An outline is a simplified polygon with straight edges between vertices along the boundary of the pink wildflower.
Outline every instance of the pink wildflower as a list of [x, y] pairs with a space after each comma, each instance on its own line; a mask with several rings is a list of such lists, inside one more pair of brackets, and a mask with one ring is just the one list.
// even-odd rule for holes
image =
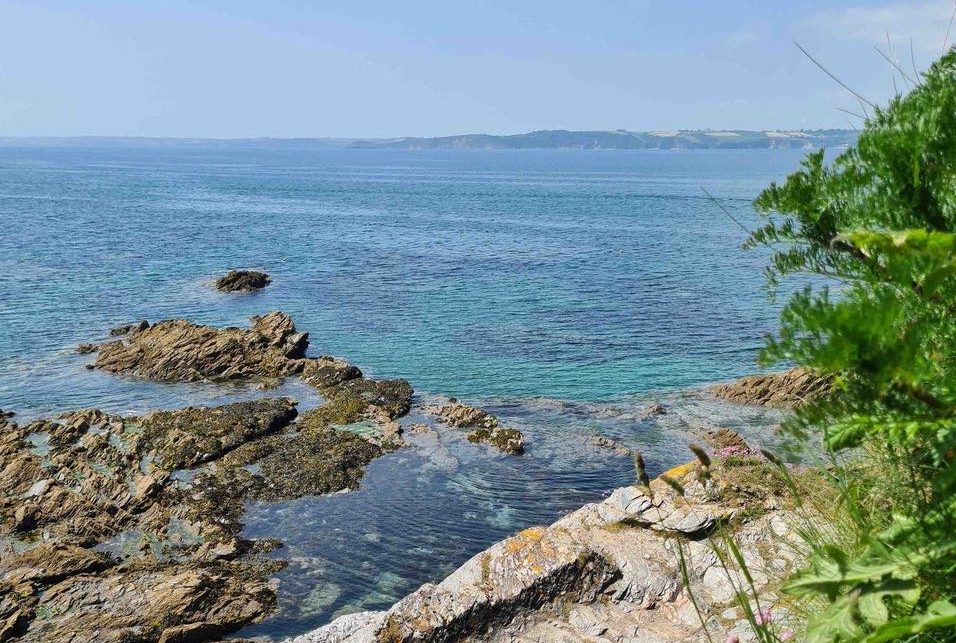
[[769, 624], [773, 622], [773, 615], [768, 608], [761, 608], [755, 615], [755, 620], [756, 624], [760, 626], [764, 626]]
[[789, 641], [793, 639], [795, 635], [792, 630], [785, 630], [780, 634], [779, 639], [781, 641]]
[[734, 633], [729, 633], [726, 637], [724, 643], [740, 643], [740, 638], [738, 634]]

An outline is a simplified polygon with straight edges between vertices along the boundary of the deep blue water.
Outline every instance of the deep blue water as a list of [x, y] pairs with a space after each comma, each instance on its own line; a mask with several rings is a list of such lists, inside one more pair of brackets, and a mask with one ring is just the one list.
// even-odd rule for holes
[[[344, 610], [384, 606], [425, 580], [435, 580], [489, 543], [529, 524], [548, 521], [630, 479], [630, 463], [581, 446], [585, 437], [599, 431], [646, 450], [656, 471], [680, 461], [693, 422], [719, 422], [756, 430], [774, 419], [708, 401], [686, 390], [750, 372], [763, 336], [774, 329], [776, 314], [761, 288], [765, 253], [738, 249], [746, 234], [702, 193], [703, 186], [748, 227], [757, 224], [750, 203], [763, 186], [793, 170], [804, 153], [789, 151], [578, 151], [426, 152], [350, 150], [234, 150], [201, 148], [0, 148], [0, 406], [27, 417], [91, 405], [121, 413], [262, 395], [252, 386], [155, 384], [89, 371], [74, 345], [103, 338], [110, 327], [132, 320], [176, 317], [222, 325], [243, 325], [249, 316], [281, 308], [312, 336], [311, 353], [343, 356], [373, 376], [408, 377], [421, 396], [453, 395], [490, 406], [529, 435], [528, 454], [504, 459], [443, 430], [372, 464], [361, 492], [250, 508], [247, 533], [283, 537], [295, 564], [279, 576], [282, 612], [250, 633], [276, 636], [304, 631]], [[222, 295], [210, 288], [213, 277], [237, 267], [263, 268], [273, 276], [274, 284], [257, 295]], [[635, 410], [663, 394], [674, 407], [665, 420], [644, 421]], [[281, 390], [313, 404], [308, 388], [293, 384]]]

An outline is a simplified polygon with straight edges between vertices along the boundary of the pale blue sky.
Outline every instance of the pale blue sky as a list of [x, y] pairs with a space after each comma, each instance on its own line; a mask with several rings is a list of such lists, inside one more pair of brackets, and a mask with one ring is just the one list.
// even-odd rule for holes
[[33, 1], [0, 0], [0, 135], [123, 135], [233, 137], [262, 136], [383, 136], [522, 132], [537, 129], [625, 129], [847, 127], [848, 117], [835, 108], [859, 109], [854, 100], [812, 65], [792, 44], [795, 38], [867, 98], [884, 101], [894, 90], [890, 67], [872, 48], [885, 45], [888, 29], [896, 54], [909, 71], [911, 37], [918, 66], [923, 66], [940, 54], [954, 0], [824, 2], [820, 0], [675, 1], [363, 0], [328, 2], [299, 0]]

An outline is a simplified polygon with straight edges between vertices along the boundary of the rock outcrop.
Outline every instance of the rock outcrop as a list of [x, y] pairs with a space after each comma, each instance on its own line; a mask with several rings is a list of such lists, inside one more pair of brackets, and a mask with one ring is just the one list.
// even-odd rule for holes
[[780, 373], [748, 376], [735, 381], [711, 386], [708, 390], [716, 396], [739, 404], [758, 405], [786, 408], [792, 408], [825, 395], [830, 391], [830, 378], [819, 376], [804, 368], [794, 368]]
[[[736, 632], [744, 639], [749, 627], [736, 600], [743, 577], [727, 555], [721, 559], [708, 538], [723, 524], [733, 533], [764, 607], [773, 610], [778, 625], [786, 622], [786, 612], [777, 602], [773, 579], [784, 576], [797, 560], [793, 549], [782, 545], [791, 537], [796, 514], [789, 508], [784, 484], [766, 484], [765, 477], [779, 475], [774, 466], [756, 457], [728, 466], [716, 458], [706, 473], [697, 463], [668, 471], [669, 477], [683, 486], [683, 496], [661, 479], [649, 485], [618, 488], [606, 500], [583, 507], [547, 527], [531, 527], [477, 555], [438, 584], [426, 584], [385, 611], [353, 614], [292, 640], [296, 643], [379, 643], [477, 641], [508, 642], [666, 642], [706, 640], [691, 594], [702, 612], [714, 641]], [[754, 494], [743, 508], [741, 490]], [[690, 586], [683, 581], [682, 557]]]
[[488, 444], [507, 454], [519, 454], [524, 452], [524, 442], [522, 433], [516, 429], [503, 427], [495, 416], [481, 409], [463, 404], [454, 398], [450, 398], [446, 403], [427, 406], [423, 409], [425, 413], [436, 416], [439, 421], [450, 426], [466, 429], [470, 429], [467, 438], [470, 442]]
[[259, 271], [247, 270], [233, 270], [223, 276], [218, 278], [215, 284], [218, 291], [225, 292], [254, 292], [262, 289], [271, 283], [271, 279], [268, 274]]
[[365, 416], [394, 418], [407, 410], [412, 389], [405, 383], [360, 381], [347, 389], [363, 402], [350, 404], [348, 412], [317, 407], [296, 422], [295, 402], [284, 398], [235, 403], [219, 407], [154, 412], [138, 417], [121, 417], [93, 410], [66, 413], [53, 420], [38, 420], [21, 427], [0, 416], [0, 641], [141, 642], [207, 641], [264, 617], [275, 606], [275, 589], [268, 578], [285, 563], [258, 555], [276, 546], [274, 541], [246, 541], [239, 536], [245, 503], [250, 500], [279, 500], [356, 488], [368, 463], [383, 452], [384, 434], [373, 421], [368, 437], [335, 427], [330, 416], [353, 422]]
[[137, 326], [131, 329], [125, 340], [111, 341], [100, 346], [93, 368], [161, 381], [199, 381], [207, 379], [234, 380], [258, 377], [280, 377], [290, 375], [301, 375], [316, 387], [330, 386], [361, 376], [361, 371], [345, 362], [329, 357], [307, 358], [308, 333], [298, 332], [292, 320], [282, 312], [275, 311], [260, 317], [253, 317], [252, 329], [226, 328], [222, 329], [193, 323], [180, 319], [162, 321], [150, 326]]

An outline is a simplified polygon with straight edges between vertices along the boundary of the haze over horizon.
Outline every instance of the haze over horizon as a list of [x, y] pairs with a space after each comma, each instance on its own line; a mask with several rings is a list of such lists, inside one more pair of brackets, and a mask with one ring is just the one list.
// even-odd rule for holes
[[749, 0], [729, 6], [691, 1], [664, 6], [649, 1], [598, 0], [583, 11], [574, 3], [527, 2], [516, 8], [502, 1], [482, 0], [451, 4], [431, 0], [399, 5], [373, 0], [320, 8], [302, 0], [283, 0], [264, 6], [249, 0], [177, 0], [154, 6], [134, 6], [114, 0], [91, 0], [80, 7], [58, 0], [0, 0], [0, 136], [133, 136], [207, 138], [382, 138], [480, 133], [511, 134], [550, 129], [642, 131], [704, 129], [770, 130], [858, 127], [860, 121], [839, 109], [860, 112], [859, 103], [796, 49], [794, 39], [867, 99], [880, 104], [908, 82], [873, 49], [878, 45], [908, 69], [925, 67], [942, 52], [954, 7], [951, 0], [850, 1], [837, 3], [814, 0], [786, 5]]

